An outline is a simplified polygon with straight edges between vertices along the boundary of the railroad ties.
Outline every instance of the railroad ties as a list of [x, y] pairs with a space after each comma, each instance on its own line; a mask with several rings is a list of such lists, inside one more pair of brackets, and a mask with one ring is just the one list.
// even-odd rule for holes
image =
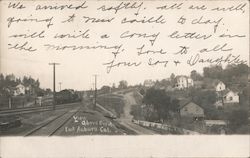
[[56, 117], [37, 127], [30, 131], [25, 134], [25, 136], [51, 136], [53, 135], [70, 120], [74, 114], [76, 114], [81, 108], [78, 107], [78, 108], [73, 109], [69, 111], [67, 111]]

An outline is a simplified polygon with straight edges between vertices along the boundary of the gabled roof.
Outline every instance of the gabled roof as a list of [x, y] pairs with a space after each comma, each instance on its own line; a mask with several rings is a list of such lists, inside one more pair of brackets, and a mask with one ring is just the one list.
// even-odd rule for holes
[[224, 90], [216, 93], [220, 96], [223, 95], [224, 96], [229, 92], [231, 91], [228, 89], [226, 89]]
[[185, 77], [186, 78], [188, 76], [182, 75], [177, 75], [176, 78]]
[[183, 77], [184, 78], [188, 79], [190, 77], [183, 75], [179, 75], [175, 77], [176, 80]]
[[221, 82], [224, 84], [223, 82], [217, 79], [216, 79], [214, 80], [213, 80], [212, 84], [215, 86], [219, 84]]
[[231, 92], [235, 94], [238, 94], [238, 92], [235, 92], [231, 90], [230, 90], [224, 95], [228, 95], [229, 92]]
[[182, 108], [190, 102], [191, 102], [191, 99], [180, 99], [179, 102], [179, 106], [180, 104], [179, 109], [181, 109]]
[[214, 88], [221, 82], [224, 84], [223, 82], [217, 79], [206, 78], [208, 79], [204, 79], [204, 83], [208, 89], [213, 89]]
[[230, 90], [237, 93], [241, 92], [240, 87], [239, 89], [237, 84], [233, 84], [235, 85], [231, 85], [229, 88]]
[[197, 105], [202, 108], [203, 108], [203, 107], [197, 104], [193, 101], [191, 100], [193, 99], [183, 99], [179, 101], [180, 106], [179, 109], [181, 109], [187, 105], [192, 102], [193, 103]]
[[227, 88], [227, 89], [224, 90], [216, 93], [220, 96], [223, 95], [221, 96], [225, 96], [230, 92], [232, 92], [237, 94], [239, 93], [232, 90]]

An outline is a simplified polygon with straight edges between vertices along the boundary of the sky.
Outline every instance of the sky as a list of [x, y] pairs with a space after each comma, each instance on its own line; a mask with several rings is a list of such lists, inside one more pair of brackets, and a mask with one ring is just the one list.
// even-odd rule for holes
[[[120, 10], [116, 15], [113, 11], [102, 12], [95, 9], [103, 3], [108, 6], [118, 4], [118, 2], [88, 2], [88, 8], [80, 10], [46, 11], [35, 11], [33, 7], [39, 4], [44, 5], [49, 4], [46, 2], [33, 2], [25, 1], [26, 9], [7, 9], [8, 1], [1, 2], [1, 32], [0, 71], [5, 74], [14, 74], [19, 77], [26, 76], [31, 76], [36, 79], [39, 79], [42, 88], [52, 88], [53, 76], [52, 66], [48, 63], [55, 62], [60, 63], [56, 68], [56, 75], [57, 91], [59, 87], [59, 82], [62, 82], [62, 89], [67, 88], [81, 90], [92, 89], [94, 81], [94, 74], [98, 74], [97, 81], [97, 87], [99, 88], [104, 85], [118, 84], [119, 80], [126, 80], [131, 85], [142, 83], [147, 79], [160, 80], [168, 77], [173, 73], [176, 75], [189, 75], [192, 70], [202, 73], [203, 67], [211, 65], [209, 64], [198, 64], [191, 66], [187, 65], [187, 60], [192, 56], [196, 55], [199, 50], [206, 48], [211, 49], [218, 45], [228, 44], [224, 47], [233, 51], [215, 51], [201, 54], [202, 58], [207, 59], [215, 59], [221, 56], [225, 57], [230, 53], [235, 56], [240, 55], [240, 59], [249, 63], [249, 9], [248, 2], [245, 8], [245, 13], [239, 12], [222, 12], [200, 11], [191, 11], [186, 9], [174, 10], [155, 10], [157, 6], [165, 5], [167, 3], [158, 1], [152, 2], [144, 2], [140, 13], [136, 16], [137, 9]], [[139, 67], [126, 67], [122, 66], [112, 69], [109, 74], [103, 64], [113, 60], [112, 50], [97, 49], [81, 50], [73, 51], [69, 49], [62, 51], [54, 50], [44, 46], [50, 44], [61, 46], [64, 45], [91, 46], [98, 45], [115, 46], [122, 45], [123, 52], [117, 55], [116, 62], [143, 62]], [[180, 33], [191, 32], [196, 32], [202, 34], [213, 34], [213, 38], [206, 40], [184, 39], [172, 39], [168, 36], [175, 31]], [[143, 24], [139, 23], [125, 24], [121, 24], [121, 20], [125, 17], [128, 19], [150, 17], [160, 17], [162, 14], [166, 22], [165, 24]], [[48, 28], [45, 22], [36, 23], [34, 22], [13, 22], [9, 28], [7, 19], [12, 17], [32, 19], [30, 18], [44, 19], [53, 17], [53, 25]], [[133, 33], [143, 33], [149, 35], [160, 33], [152, 47], [150, 42], [153, 38], [134, 37], [129, 39], [119, 37], [126, 31]], [[58, 39], [52, 38], [57, 34], [78, 34], [89, 29], [89, 34], [90, 38], [70, 38]], [[116, 19], [111, 23], [86, 23], [81, 19], [84, 16], [107, 19], [113, 17]], [[9, 49], [9, 44], [24, 44], [26, 42], [38, 51], [31, 52], [15, 49]], [[45, 31], [44, 38], [12, 38], [11, 35], [20, 34], [29, 34]], [[138, 48], [145, 44], [145, 50], [153, 50], [156, 52], [162, 49], [168, 53], [165, 54], [153, 53], [137, 56]], [[231, 2], [229, 4], [222, 1], [205, 3], [209, 9], [218, 6], [228, 6], [241, 4], [238, 2]], [[245, 38], [217, 38], [222, 33], [245, 35]], [[160, 64], [153, 66], [146, 65], [151, 57], [153, 61], [169, 61], [166, 67]], [[210, 20], [211, 24], [191, 24], [192, 20], [200, 18], [202, 15], [204, 21]], [[187, 54], [181, 55], [173, 55], [180, 50], [180, 46], [186, 46], [190, 48]], [[76, 15], [74, 22], [68, 23], [62, 23], [62, 21], [72, 14]], [[183, 5], [184, 8], [191, 5], [203, 5], [205, 2], [185, 2]], [[214, 25], [213, 21], [218, 21], [221, 17], [222, 19], [217, 28], [217, 32], [214, 34]], [[176, 22], [182, 16], [188, 19], [184, 25]], [[178, 67], [173, 64], [174, 59], [182, 62]], [[102, 39], [100, 36], [105, 34], [109, 35], [109, 38]], [[78, 1], [73, 1], [72, 4], [77, 5], [82, 4]], [[56, 5], [54, 1], [50, 5]], [[175, 3], [170, 1], [168, 4]]]

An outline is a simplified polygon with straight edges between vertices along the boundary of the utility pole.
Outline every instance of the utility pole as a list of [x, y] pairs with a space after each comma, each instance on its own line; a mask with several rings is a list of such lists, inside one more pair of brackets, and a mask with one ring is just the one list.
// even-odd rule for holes
[[61, 86], [62, 82], [59, 82], [59, 89], [61, 92]]
[[94, 76], [95, 78], [95, 83], [94, 90], [95, 88], [94, 97], [94, 109], [96, 109], [97, 99], [97, 76], [99, 76], [95, 74]]
[[56, 82], [54, 81], [56, 80], [55, 77], [55, 66], [57, 65], [61, 65], [58, 63], [49, 63], [49, 65], [53, 65], [53, 110], [55, 110], [55, 103], [56, 105], [55, 98], [55, 91], [56, 93], [55, 86]]
[[95, 89], [95, 85], [96, 84], [92, 83], [91, 91], [92, 99], [91, 97], [92, 100], [93, 105], [94, 103], [94, 97]]
[[91, 88], [94, 92], [95, 88], [95, 83], [92, 83], [92, 88]]

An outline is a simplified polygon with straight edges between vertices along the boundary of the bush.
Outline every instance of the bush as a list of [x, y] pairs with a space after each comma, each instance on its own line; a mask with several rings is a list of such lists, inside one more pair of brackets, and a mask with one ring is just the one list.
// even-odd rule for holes
[[230, 113], [228, 117], [229, 125], [229, 129], [233, 132], [235, 133], [239, 128], [245, 125], [247, 125], [248, 121], [248, 112], [244, 110], [240, 109], [239, 110], [235, 110]]
[[242, 126], [238, 129], [236, 131], [237, 134], [250, 134], [250, 126], [248, 125], [244, 125]]

